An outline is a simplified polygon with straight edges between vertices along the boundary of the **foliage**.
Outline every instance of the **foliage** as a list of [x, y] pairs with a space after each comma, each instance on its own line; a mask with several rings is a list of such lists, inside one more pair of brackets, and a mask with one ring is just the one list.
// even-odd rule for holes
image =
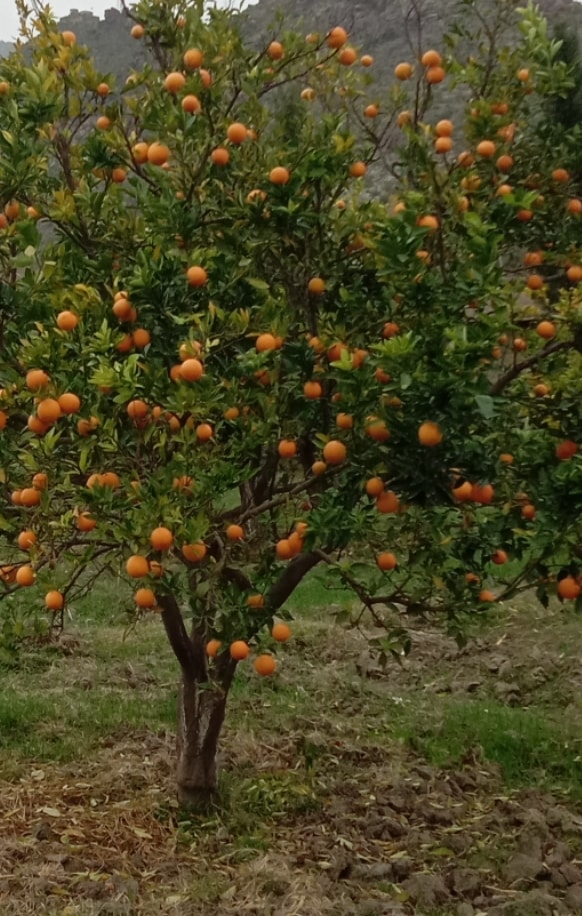
[[[577, 508], [582, 496], [576, 441], [580, 425], [580, 202], [569, 170], [576, 149], [568, 137], [556, 148], [544, 105], [568, 95], [574, 78], [534, 7], [521, 10], [521, 43], [513, 48], [478, 47], [414, 62], [411, 77], [376, 101], [369, 98], [367, 68], [337, 33], [304, 37], [287, 32], [259, 53], [247, 49], [227, 12], [192, 4], [141, 0], [130, 12], [149, 47], [148, 61], [121, 86], [94, 68], [88, 50], [57, 30], [48, 10], [22, 26], [28, 43], [0, 65], [0, 202], [7, 207], [0, 235], [0, 282], [3, 404], [1, 436], [5, 597], [28, 578], [57, 593], [55, 615], [109, 569], [121, 574], [130, 555], [148, 558], [135, 613], [157, 608], [183, 671], [199, 683], [218, 683], [226, 691], [246, 646], [274, 652], [269, 630], [296, 586], [319, 563], [327, 564], [336, 584], [351, 587], [361, 604], [350, 623], [381, 627], [380, 654], [398, 656], [409, 647], [401, 612], [444, 612], [460, 638], [462, 617], [533, 583], [543, 603], [565, 577], [570, 598], [580, 594]], [[365, 197], [360, 176], [390, 149], [397, 186], [391, 204]], [[464, 125], [431, 124], [431, 104], [449, 88], [468, 99]], [[14, 544], [21, 528], [34, 532], [25, 560]], [[575, 441], [567, 461], [555, 456], [562, 439]], [[205, 60], [184, 65], [185, 51], [200, 47]], [[205, 657], [209, 639], [222, 643], [215, 659]], [[468, 146], [458, 157], [450, 133]], [[381, 554], [395, 555], [382, 569]]]

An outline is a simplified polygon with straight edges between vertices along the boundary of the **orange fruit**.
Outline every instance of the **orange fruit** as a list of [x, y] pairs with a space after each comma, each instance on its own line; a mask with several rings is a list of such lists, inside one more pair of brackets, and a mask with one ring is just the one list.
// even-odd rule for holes
[[136, 399], [129, 402], [126, 409], [129, 417], [134, 420], [138, 420], [147, 417], [149, 410], [147, 403], [140, 399]]
[[240, 525], [236, 524], [232, 524], [227, 527], [226, 532], [227, 539], [233, 541], [238, 541], [244, 539], [244, 530]]
[[265, 607], [265, 599], [264, 595], [260, 594], [250, 595], [247, 599], [247, 606], [253, 609], [259, 609]]
[[41, 422], [48, 424], [54, 423], [62, 415], [62, 410], [58, 401], [53, 398], [45, 398], [38, 403], [37, 410], [37, 415]]
[[150, 566], [146, 557], [138, 555], [133, 555], [126, 561], [126, 571], [129, 576], [133, 578], [142, 578], [147, 576], [150, 571]]
[[5, 428], [7, 424], [8, 420], [8, 416], [6, 412], [1, 410], [0, 411], [0, 430]]
[[549, 394], [550, 390], [549, 386], [543, 383], [538, 383], [540, 384], [535, 385], [533, 390], [535, 397], [545, 397]]
[[180, 374], [182, 379], [186, 381], [198, 381], [203, 376], [204, 372], [202, 363], [198, 359], [190, 358], [183, 361], [181, 365], [181, 370]]
[[489, 505], [493, 501], [494, 495], [494, 487], [490, 484], [481, 485], [477, 484], [473, 484], [472, 488], [471, 499], [474, 501], [483, 505]]
[[557, 458], [561, 460], [568, 460], [574, 456], [579, 450], [579, 446], [572, 440], [565, 440], [556, 446], [555, 453]]
[[400, 333], [400, 327], [396, 322], [390, 321], [386, 322], [383, 328], [383, 335], [384, 339], [390, 339]]
[[380, 109], [377, 104], [374, 103], [367, 106], [364, 110], [364, 116], [371, 119], [376, 118], [379, 114]]
[[436, 123], [435, 130], [437, 137], [451, 137], [453, 133], [454, 127], [453, 122], [447, 119], [443, 119]]
[[323, 391], [322, 386], [319, 382], [315, 381], [309, 381], [304, 384], [303, 389], [304, 396], [308, 399], [317, 399], [322, 397]]
[[568, 201], [567, 206], [567, 212], [573, 215], [577, 215], [582, 214], [582, 200], [577, 198], [573, 198]]
[[256, 349], [259, 353], [277, 349], [277, 340], [271, 333], [266, 333], [258, 336], [256, 340]]
[[544, 284], [544, 280], [542, 276], [534, 273], [530, 275], [527, 279], [526, 284], [529, 289], [536, 291], [542, 289]]
[[230, 160], [230, 153], [226, 148], [222, 147], [217, 147], [211, 152], [210, 156], [212, 163], [218, 166], [222, 167], [227, 165]]
[[18, 506], [22, 505], [21, 498], [22, 490], [16, 490], [11, 493], [11, 501], [12, 505]]
[[374, 497], [378, 497], [384, 490], [384, 483], [381, 477], [372, 477], [366, 481], [365, 487], [366, 493], [370, 496]]
[[206, 648], [206, 653], [209, 658], [216, 658], [222, 646], [222, 642], [216, 639], [212, 639], [207, 643]]
[[443, 67], [439, 66], [435, 66], [433, 67], [429, 67], [426, 73], [426, 81], [431, 85], [440, 83], [446, 78], [446, 73]]
[[558, 582], [557, 587], [558, 595], [564, 599], [573, 600], [577, 598], [581, 594], [582, 589], [574, 577], [570, 575], [563, 578]]
[[105, 98], [110, 92], [110, 88], [108, 84], [104, 82], [102, 82], [97, 85], [96, 92], [101, 98]]
[[291, 440], [285, 439], [281, 440], [278, 446], [278, 453], [281, 458], [285, 459], [289, 459], [294, 457], [297, 453], [297, 444]]
[[339, 413], [336, 417], [336, 424], [340, 429], [347, 430], [354, 428], [354, 419], [352, 415], [345, 413]]
[[314, 476], [321, 476], [327, 469], [327, 464], [323, 461], [315, 461], [312, 465], [311, 469]]
[[241, 145], [247, 138], [247, 128], [243, 123], [237, 122], [233, 122], [227, 129], [227, 139], [234, 145]]
[[293, 545], [286, 538], [278, 541], [275, 548], [277, 557], [282, 560], [286, 560], [291, 559], [294, 555]]
[[423, 66], [428, 68], [437, 66], [441, 64], [442, 60], [441, 55], [435, 50], [431, 49], [423, 53], [421, 59], [421, 63]]
[[490, 158], [494, 156], [496, 151], [496, 146], [494, 142], [489, 140], [483, 140], [477, 144], [476, 153], [480, 156], [484, 158]]
[[578, 265], [573, 265], [568, 268], [566, 273], [567, 277], [570, 282], [577, 283], [582, 280], [582, 268]]
[[161, 551], [166, 551], [170, 549], [174, 540], [172, 532], [167, 527], [160, 526], [153, 530], [150, 535], [150, 542], [154, 550]]
[[384, 420], [382, 420], [376, 417], [369, 417], [365, 427], [365, 433], [376, 442], [386, 442], [390, 437], [390, 432]]
[[28, 371], [26, 375], [26, 386], [32, 391], [36, 391], [45, 387], [50, 383], [50, 377], [42, 370], [34, 369]]
[[167, 91], [173, 94], [178, 93], [184, 86], [186, 81], [184, 75], [177, 71], [168, 74], [164, 81], [164, 86]]
[[443, 154], [451, 151], [453, 147], [453, 142], [452, 138], [448, 137], [438, 137], [434, 143], [435, 152], [439, 154]]
[[24, 506], [28, 508], [39, 505], [41, 501], [41, 492], [33, 487], [22, 489], [20, 499], [20, 505]]
[[397, 79], [401, 81], [406, 81], [412, 76], [413, 72], [413, 66], [408, 62], [400, 62], [394, 69], [394, 74]]
[[346, 460], [347, 454], [346, 446], [340, 440], [331, 440], [324, 446], [323, 453], [323, 460], [329, 465], [340, 465]]
[[202, 68], [199, 70], [199, 74], [203, 87], [207, 89], [211, 86], [213, 81], [211, 73], [207, 70]]
[[197, 440], [201, 442], [205, 442], [209, 441], [212, 437], [213, 433], [213, 429], [211, 425], [207, 423], [200, 423], [196, 428], [196, 436]]
[[273, 656], [266, 654], [261, 654], [255, 659], [254, 668], [259, 675], [264, 677], [272, 675], [275, 673], [277, 666], [277, 662]]
[[365, 162], [360, 160], [351, 164], [349, 170], [349, 174], [351, 177], [358, 178], [364, 177], [367, 171], [367, 166]]
[[189, 114], [195, 114], [200, 112], [201, 108], [201, 104], [197, 96], [193, 94], [188, 94], [183, 98], [181, 102], [181, 106], [184, 111]]
[[22, 587], [29, 587], [33, 585], [36, 579], [36, 575], [32, 567], [28, 565], [24, 565], [19, 567], [16, 573], [15, 580], [18, 585]]
[[115, 472], [109, 471], [99, 475], [99, 482], [101, 486], [111, 489], [118, 489], [121, 483], [118, 475]]
[[507, 154], [502, 154], [496, 161], [496, 165], [499, 170], [503, 172], [507, 172], [513, 167], [514, 161], [512, 157]]
[[338, 26], [331, 29], [327, 37], [327, 46], [333, 49], [339, 49], [348, 41], [348, 34], [344, 28]]
[[145, 33], [144, 27], [140, 24], [135, 24], [130, 31], [131, 37], [137, 40], [141, 39]]
[[291, 636], [291, 630], [289, 626], [285, 623], [280, 622], [275, 624], [272, 628], [271, 633], [272, 638], [276, 641], [281, 642], [285, 642], [289, 640]]
[[138, 328], [133, 332], [132, 337], [132, 341], [134, 345], [137, 349], [143, 349], [150, 344], [151, 340], [151, 336], [149, 331], [142, 328]]
[[31, 530], [25, 530], [19, 533], [17, 540], [18, 545], [21, 550], [28, 550], [32, 548], [37, 542], [37, 537], [35, 533]]
[[378, 555], [377, 560], [377, 564], [380, 569], [384, 571], [390, 571], [394, 569], [398, 565], [396, 555], [390, 552], [385, 552]]
[[185, 67], [193, 70], [199, 68], [203, 62], [203, 52], [196, 48], [186, 50], [183, 56], [183, 62]]
[[45, 605], [48, 610], [55, 612], [61, 610], [64, 606], [64, 596], [60, 591], [52, 590], [45, 595]]
[[523, 518], [527, 520], [534, 520], [536, 513], [536, 509], [534, 505], [528, 503], [522, 506], [521, 513]]
[[157, 603], [155, 594], [153, 590], [149, 588], [140, 588], [135, 592], [134, 599], [137, 606], [143, 609], [150, 609], [156, 606]]
[[47, 474], [43, 472], [39, 472], [34, 475], [32, 481], [33, 486], [35, 489], [42, 490], [46, 488], [48, 484], [48, 478]]
[[396, 494], [392, 491], [386, 491], [380, 493], [376, 500], [376, 507], [379, 512], [383, 514], [388, 514], [397, 512], [400, 507], [400, 501]]
[[308, 285], [308, 290], [310, 294], [315, 295], [320, 295], [324, 293], [326, 289], [326, 284], [324, 279], [320, 277], [314, 277], [309, 280]]
[[143, 164], [148, 161], [148, 155], [149, 145], [147, 142], [141, 141], [134, 145], [131, 152], [134, 160], [137, 164]]
[[484, 589], [479, 593], [479, 600], [483, 602], [494, 602], [495, 598], [494, 594], [490, 590]]
[[63, 310], [57, 315], [56, 322], [59, 329], [66, 331], [72, 331], [77, 327], [79, 320], [77, 315], [71, 311], [67, 310]]
[[277, 166], [270, 171], [269, 175], [269, 179], [273, 184], [278, 185], [283, 185], [287, 184], [290, 180], [290, 174], [287, 168], [281, 166]]
[[223, 415], [226, 420], [233, 421], [239, 418], [240, 414], [239, 408], [233, 406], [233, 407], [228, 408], [224, 411]]
[[492, 562], [497, 565], [502, 565], [506, 563], [508, 559], [508, 556], [505, 550], [498, 549], [492, 554], [491, 558]]
[[147, 153], [147, 158], [148, 162], [154, 165], [161, 166], [166, 164], [170, 157], [170, 149], [164, 144], [156, 141], [149, 145]]
[[58, 403], [63, 414], [68, 415], [74, 414], [78, 412], [81, 406], [81, 402], [79, 398], [76, 394], [70, 392], [66, 392], [58, 397]]
[[103, 115], [97, 118], [96, 125], [97, 129], [102, 130], [108, 130], [111, 126], [111, 121], [109, 117]]
[[357, 53], [354, 48], [350, 47], [346, 47], [341, 50], [338, 58], [341, 64], [345, 66], [350, 66], [354, 64], [357, 59]]
[[526, 341], [522, 338], [518, 337], [514, 338], [512, 346], [515, 351], [521, 352], [527, 349], [527, 345]]
[[250, 649], [247, 643], [241, 640], [237, 640], [232, 643], [229, 650], [232, 658], [238, 661], [246, 659], [250, 653]]
[[92, 530], [96, 527], [97, 523], [95, 519], [87, 513], [82, 513], [78, 515], [76, 522], [76, 527], [81, 531], [87, 532]]
[[204, 286], [208, 280], [207, 272], [203, 267], [194, 265], [187, 269], [187, 280], [190, 286], [198, 288]]
[[551, 172], [551, 176], [554, 181], [561, 183], [567, 183], [570, 179], [570, 174], [566, 169], [562, 168], [556, 168]]
[[30, 431], [40, 436], [44, 435], [49, 429], [49, 425], [41, 421], [38, 417], [34, 416], [29, 416], [27, 422], [27, 426]]
[[437, 217], [431, 214], [430, 214], [419, 217], [416, 224], [420, 227], [429, 229], [431, 231], [436, 231], [439, 227], [439, 221]]
[[267, 54], [271, 60], [279, 60], [283, 58], [284, 54], [284, 50], [283, 46], [280, 42], [276, 41], [272, 41], [267, 48]]
[[442, 442], [443, 437], [438, 425], [431, 421], [426, 421], [418, 428], [418, 438], [421, 445], [431, 447], [438, 445]]
[[556, 326], [551, 322], [546, 320], [539, 323], [536, 328], [536, 333], [544, 339], [552, 339], [556, 334]]
[[202, 542], [198, 542], [196, 543], [183, 545], [181, 549], [184, 557], [190, 562], [201, 562], [206, 555], [207, 551], [206, 545]]

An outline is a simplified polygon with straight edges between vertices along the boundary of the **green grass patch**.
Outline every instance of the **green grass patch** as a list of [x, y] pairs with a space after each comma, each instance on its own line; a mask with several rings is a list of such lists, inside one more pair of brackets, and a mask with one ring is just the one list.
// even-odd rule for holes
[[437, 716], [427, 718], [425, 709], [421, 718], [402, 716], [398, 728], [404, 738], [433, 764], [440, 766], [455, 764], [472, 748], [480, 747], [486, 760], [500, 765], [505, 782], [512, 787], [533, 785], [566, 791], [576, 798], [582, 798], [582, 735], [576, 723], [562, 720], [559, 724], [536, 710], [507, 707], [492, 701], [474, 701], [462, 703], [445, 702]]

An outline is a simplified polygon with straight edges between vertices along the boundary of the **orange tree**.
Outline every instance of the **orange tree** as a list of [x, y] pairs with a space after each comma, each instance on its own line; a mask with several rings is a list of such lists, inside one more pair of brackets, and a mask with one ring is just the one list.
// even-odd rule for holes
[[[109, 568], [135, 582], [135, 614], [157, 611], [181, 670], [177, 779], [182, 802], [206, 801], [217, 786], [216, 751], [236, 665], [252, 654], [258, 675], [274, 674], [276, 643], [290, 638], [285, 601], [318, 563], [359, 598], [349, 624], [366, 626], [381, 657], [408, 651], [405, 614], [442, 612], [457, 631], [464, 614], [535, 583], [541, 600], [579, 596], [577, 509], [582, 498], [578, 459], [581, 377], [578, 249], [582, 208], [569, 173], [576, 137], [566, 133], [556, 147], [545, 111], [572, 83], [544, 22], [531, 8], [522, 13], [520, 41], [500, 52], [474, 30], [475, 56], [426, 49], [418, 60], [395, 62], [395, 84], [382, 98], [367, 75], [373, 59], [355, 52], [341, 26], [324, 35], [277, 34], [259, 50], [246, 47], [231, 16], [196, 3], [143, 0], [130, 10], [133, 36], [147, 45], [146, 63], [120, 87], [96, 69], [72, 33], [59, 33], [47, 10], [23, 25], [24, 46], [0, 65], [0, 254], [2, 598], [36, 587], [54, 620]], [[390, 204], [363, 194], [361, 181], [370, 165], [386, 156], [395, 177]], [[450, 86], [457, 106], [453, 117], [429, 120], [434, 100], [442, 111]]]

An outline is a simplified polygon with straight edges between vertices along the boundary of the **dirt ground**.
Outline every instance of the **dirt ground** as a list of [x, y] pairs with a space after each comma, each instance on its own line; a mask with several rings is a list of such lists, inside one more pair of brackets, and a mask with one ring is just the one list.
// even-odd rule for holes
[[[543, 612], [526, 604], [516, 611], [508, 608], [461, 649], [434, 629], [418, 629], [411, 659], [382, 671], [367, 651], [364, 639], [338, 631], [323, 644], [315, 639], [318, 625], [306, 623], [281, 675], [280, 696], [262, 691], [256, 701], [244, 691], [233, 702], [237, 708], [225, 737], [222, 762], [227, 776], [221, 806], [199, 820], [181, 816], [173, 799], [173, 738], [169, 728], [153, 733], [133, 729], [109, 735], [91, 757], [59, 764], [34, 762], [22, 773], [0, 784], [0, 913], [4, 916], [83, 916], [171, 914], [178, 916], [411, 916], [548, 916], [582, 911], [582, 793], [551, 778], [561, 760], [540, 758], [540, 787], [531, 780], [513, 781], [478, 742], [472, 743], [470, 723], [490, 708], [496, 715], [491, 732], [501, 731], [504, 716], [532, 709], [564, 740], [565, 779], [576, 782], [578, 751], [567, 743], [575, 739], [581, 704], [578, 621], [559, 612]], [[466, 745], [454, 761], [435, 763], [444, 746], [466, 737]], [[449, 707], [468, 715], [450, 736], [445, 727]], [[292, 689], [313, 694], [306, 706], [292, 703]], [[516, 739], [510, 731], [501, 734], [500, 756]], [[285, 710], [278, 727], [272, 706]], [[536, 743], [526, 731], [518, 739]], [[139, 663], [133, 669], [139, 685]]]

